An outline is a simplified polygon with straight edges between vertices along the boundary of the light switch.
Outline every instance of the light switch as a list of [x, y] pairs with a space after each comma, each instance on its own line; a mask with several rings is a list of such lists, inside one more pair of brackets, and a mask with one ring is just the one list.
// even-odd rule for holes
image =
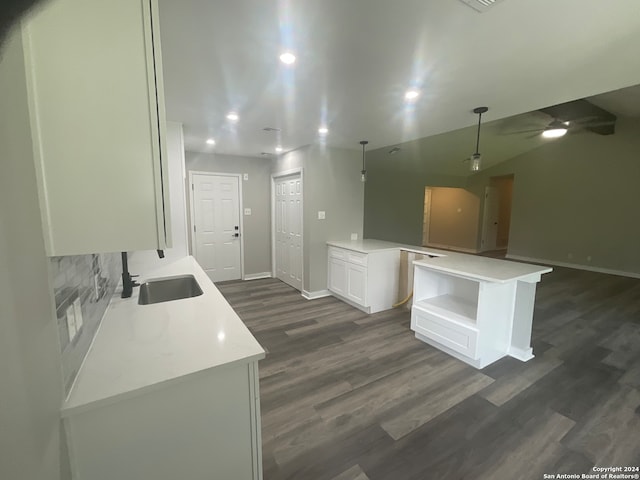
[[249, 177], [248, 173], [244, 173], [243, 176], [243, 180], [248, 181]]
[[251, 215], [252, 213], [251, 208], [244, 208], [244, 215], [247, 216]]
[[324, 220], [326, 217], [325, 211], [318, 211], [318, 219], [320, 220]]

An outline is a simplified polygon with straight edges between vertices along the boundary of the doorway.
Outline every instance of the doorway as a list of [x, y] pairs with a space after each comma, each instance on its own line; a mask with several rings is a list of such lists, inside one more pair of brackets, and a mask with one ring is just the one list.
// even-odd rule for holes
[[190, 172], [191, 194], [190, 208], [191, 212], [191, 223], [192, 251], [196, 260], [213, 282], [233, 280], [242, 278], [242, 265], [243, 243], [241, 238], [242, 228], [240, 211], [241, 207], [241, 188], [240, 175], [230, 174], [216, 174], [200, 172]]
[[511, 219], [512, 203], [514, 180], [514, 175], [508, 175], [504, 176], [490, 177], [490, 184], [485, 190], [482, 231], [481, 247], [481, 251], [488, 251], [507, 250], [509, 242], [509, 235]]
[[298, 290], [302, 292], [303, 282], [303, 186], [301, 169], [272, 176], [272, 195], [273, 221], [272, 226], [273, 264], [274, 276]]

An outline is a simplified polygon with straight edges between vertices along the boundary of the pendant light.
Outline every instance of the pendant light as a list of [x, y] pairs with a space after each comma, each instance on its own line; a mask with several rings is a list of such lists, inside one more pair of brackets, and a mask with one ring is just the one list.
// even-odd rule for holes
[[366, 176], [365, 155], [365, 148], [368, 143], [368, 141], [364, 140], [359, 142], [362, 146], [362, 161], [361, 180], [362, 182], [366, 182]]
[[472, 154], [470, 158], [470, 167], [471, 171], [476, 172], [480, 170], [481, 166], [481, 161], [482, 157], [479, 151], [480, 131], [482, 114], [488, 112], [488, 107], [477, 107], [472, 111], [479, 116], [478, 121], [477, 137], [476, 142], [476, 146], [475, 153]]

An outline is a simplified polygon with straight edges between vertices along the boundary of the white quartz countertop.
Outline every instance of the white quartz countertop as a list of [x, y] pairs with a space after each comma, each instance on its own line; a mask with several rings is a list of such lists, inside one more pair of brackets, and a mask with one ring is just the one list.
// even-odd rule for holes
[[534, 281], [539, 280], [539, 275], [553, 271], [551, 267], [537, 265], [497, 259], [475, 255], [443, 250], [372, 239], [364, 239], [355, 241], [327, 241], [328, 245], [368, 254], [379, 251], [394, 250], [404, 250], [434, 257], [414, 261], [414, 264], [460, 276], [479, 280], [503, 283], [516, 280], [529, 280]]
[[448, 255], [450, 252], [433, 248], [417, 246], [385, 241], [372, 239], [361, 239], [363, 240], [345, 241], [338, 240], [334, 241], [327, 241], [328, 245], [351, 250], [362, 253], [373, 253], [378, 251], [395, 250], [399, 249], [427, 255], [439, 256]]
[[412, 263], [417, 266], [422, 266], [435, 270], [468, 278], [491, 282], [505, 283], [517, 280], [539, 281], [540, 275], [552, 271], [551, 267], [530, 264], [454, 252], [448, 252], [446, 256], [417, 260]]
[[121, 300], [119, 288], [112, 299], [93, 342], [62, 410], [62, 415], [67, 416], [159, 388], [168, 382], [182, 381], [186, 376], [231, 364], [246, 363], [263, 358], [266, 353], [192, 256], [186, 257], [141, 276], [138, 283], [155, 278], [187, 274], [193, 274], [204, 293], [196, 297], [148, 305], [138, 305], [139, 288], [135, 288], [131, 298]]

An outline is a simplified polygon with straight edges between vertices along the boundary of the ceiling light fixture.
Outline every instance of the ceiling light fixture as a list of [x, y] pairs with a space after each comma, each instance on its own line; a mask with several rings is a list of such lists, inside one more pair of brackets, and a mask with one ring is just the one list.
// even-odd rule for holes
[[542, 133], [543, 138], [557, 138], [561, 137], [567, 133], [568, 130], [567, 125], [568, 124], [555, 120], [548, 125]]
[[404, 95], [405, 100], [410, 102], [416, 100], [420, 95], [420, 91], [416, 89], [411, 89], [407, 91], [406, 90], [405, 97]]
[[369, 142], [365, 140], [359, 142], [362, 146], [362, 163], [361, 178], [361, 182], [366, 182], [367, 176], [366, 168], [365, 163], [365, 148], [368, 143]]
[[281, 153], [283, 151], [283, 147], [278, 145], [278, 146], [275, 147], [275, 150], [277, 153]]
[[287, 65], [290, 65], [296, 62], [296, 57], [293, 53], [289, 52], [285, 52], [281, 54], [279, 58], [281, 62]]
[[488, 111], [488, 107], [477, 107], [472, 111], [479, 116], [478, 123], [477, 135], [476, 144], [476, 148], [475, 152], [471, 155], [470, 159], [470, 167], [471, 171], [476, 172], [480, 170], [481, 166], [481, 161], [482, 157], [479, 151], [480, 131], [482, 114]]
[[234, 122], [238, 121], [239, 119], [239, 115], [235, 112], [231, 112], [227, 114], [226, 118], [231, 121]]
[[327, 135], [329, 131], [327, 127], [323, 126], [318, 129], [318, 133], [321, 135]]
[[206, 140], [206, 144], [211, 145], [215, 145], [215, 140], [212, 138], [210, 138]]

